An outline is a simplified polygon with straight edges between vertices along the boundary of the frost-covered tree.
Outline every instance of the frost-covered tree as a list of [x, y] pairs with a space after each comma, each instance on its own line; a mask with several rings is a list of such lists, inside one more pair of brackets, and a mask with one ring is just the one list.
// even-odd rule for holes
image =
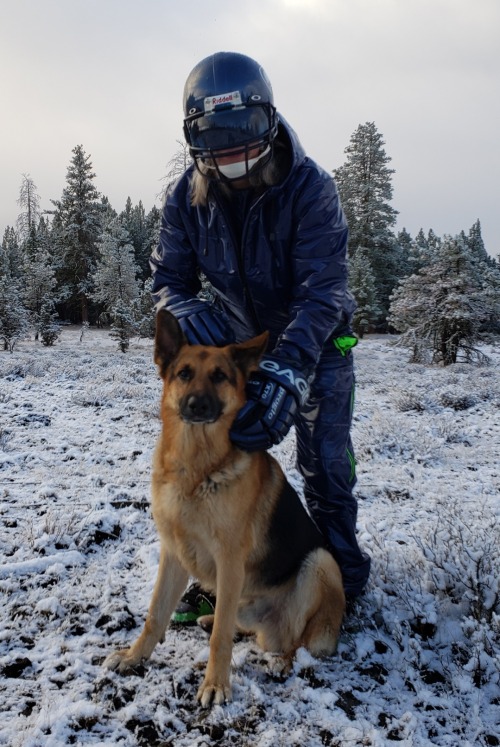
[[137, 327], [135, 317], [130, 306], [122, 300], [118, 300], [109, 312], [111, 319], [111, 327], [110, 336], [118, 341], [118, 346], [122, 353], [127, 352], [130, 344], [130, 340], [133, 335], [137, 333]]
[[185, 141], [181, 140], [176, 140], [177, 148], [175, 152], [167, 164], [167, 172], [163, 179], [164, 187], [161, 193], [158, 197], [163, 201], [164, 196], [169, 188], [186, 170], [193, 162], [192, 158], [189, 151], [189, 147]]
[[488, 254], [482, 237], [481, 226], [479, 218], [470, 229], [467, 235], [463, 231], [461, 234], [473, 256], [490, 267], [492, 268], [499, 267], [496, 261]]
[[138, 268], [135, 262], [134, 251], [128, 232], [122, 226], [119, 219], [114, 219], [105, 229], [98, 244], [99, 257], [93, 277], [94, 289], [92, 293], [92, 298], [103, 305], [105, 309], [104, 315], [111, 320], [112, 336], [118, 337], [120, 348], [124, 353], [128, 346], [128, 341], [137, 331], [137, 323], [135, 318], [134, 311], [139, 295]]
[[138, 334], [144, 338], [154, 338], [155, 334], [155, 326], [156, 314], [152, 296], [152, 289], [153, 281], [151, 276], [145, 280], [135, 305], [135, 317], [137, 321], [137, 326]]
[[3, 343], [4, 350], [8, 350], [13, 351], [16, 342], [26, 334], [28, 330], [28, 315], [22, 301], [22, 292], [20, 280], [12, 276], [9, 270], [2, 272], [0, 268], [0, 339]]
[[16, 341], [25, 335], [28, 329], [28, 314], [24, 306], [23, 300], [24, 296], [21, 278], [22, 268], [19, 256], [19, 247], [15, 230], [7, 226], [0, 249], [0, 339], [3, 343], [4, 350], [13, 351]]
[[120, 215], [120, 220], [124, 228], [128, 231], [131, 242], [134, 248], [135, 259], [139, 267], [141, 279], [144, 279], [150, 275], [149, 266], [149, 257], [151, 253], [151, 249], [149, 243], [149, 226], [145, 210], [142, 201], [139, 201], [138, 205], [133, 206], [130, 196], [128, 197], [124, 211]]
[[47, 249], [41, 247], [37, 253], [26, 257], [24, 263], [24, 303], [30, 314], [35, 331], [35, 336], [37, 340], [41, 330], [42, 308], [50, 306], [53, 310], [56, 299], [55, 290], [56, 285], [55, 270], [52, 259]]
[[18, 239], [17, 233], [13, 227], [8, 226], [5, 230], [0, 248], [0, 274], [8, 272], [13, 278], [19, 278], [23, 275], [22, 258], [22, 254]]
[[17, 230], [20, 242], [23, 249], [23, 253], [31, 255], [36, 251], [36, 234], [41, 214], [40, 211], [40, 200], [35, 183], [29, 174], [23, 174], [18, 201], [21, 211], [17, 219]]
[[51, 299], [46, 299], [42, 305], [40, 312], [40, 316], [38, 325], [39, 335], [43, 345], [46, 346], [53, 346], [60, 334], [60, 326], [54, 303]]
[[392, 184], [392, 175], [395, 171], [387, 166], [391, 160], [383, 148], [385, 144], [373, 121], [363, 125], [359, 125], [351, 137], [350, 143], [345, 150], [347, 157], [345, 164], [334, 171], [335, 177], [350, 230], [349, 248], [351, 255], [355, 253], [358, 246], [365, 246], [384, 242], [386, 238], [386, 231], [395, 224], [397, 212], [390, 204], [393, 195]]
[[94, 299], [104, 304], [106, 308], [110, 308], [118, 299], [131, 303], [139, 296], [139, 284], [137, 280], [138, 269], [135, 262], [134, 253], [129, 234], [121, 224], [119, 219], [114, 219], [104, 230], [98, 243], [99, 258], [93, 276], [94, 289], [92, 295]]
[[406, 272], [402, 273], [400, 280], [407, 275], [415, 274], [423, 267], [432, 262], [439, 248], [441, 241], [440, 237], [437, 236], [431, 228], [426, 236], [423, 229], [421, 228], [414, 239], [410, 243], [407, 247], [406, 265], [405, 266]]
[[93, 182], [95, 176], [89, 156], [84, 151], [82, 146], [78, 145], [73, 150], [73, 155], [67, 173], [67, 184], [59, 201], [51, 200], [55, 206], [54, 235], [57, 240], [59, 259], [58, 279], [65, 305], [65, 312], [76, 321], [89, 322], [89, 304], [91, 285], [91, 276], [95, 269], [98, 255], [97, 242], [102, 229], [101, 224], [103, 209], [99, 194]]
[[161, 211], [155, 205], [146, 216], [145, 223], [145, 240], [143, 244], [140, 256], [135, 255], [141, 271], [141, 278], [145, 280], [150, 277], [151, 273], [149, 262], [150, 257], [153, 250], [158, 245], [161, 225]]
[[477, 220], [470, 229], [467, 235], [463, 230], [460, 235], [460, 237], [468, 248], [472, 258], [481, 269], [484, 285], [492, 295], [490, 308], [491, 313], [482, 326], [481, 331], [490, 332], [496, 334], [500, 333], [500, 315], [494, 301], [494, 297], [500, 284], [500, 264], [495, 259], [488, 254], [482, 237], [480, 220]]
[[101, 196], [101, 226], [106, 226], [114, 219], [118, 216], [117, 212], [112, 206], [107, 196]]
[[353, 329], [361, 338], [368, 331], [375, 326], [381, 314], [381, 310], [377, 298], [377, 293], [373, 274], [368, 253], [364, 247], [358, 247], [358, 250], [349, 264], [349, 285], [357, 303], [357, 308], [353, 318]]
[[500, 289], [485, 272], [485, 264], [472, 254], [463, 238], [447, 236], [436, 244], [433, 253], [426, 251], [426, 261], [416, 273], [401, 281], [392, 298], [389, 321], [401, 334], [400, 342], [413, 349], [413, 360], [426, 360], [428, 354], [434, 362], [444, 365], [455, 363], [461, 352], [467, 361], [484, 359], [477, 347], [482, 326], [493, 314], [500, 314]]
[[[421, 228], [417, 234], [415, 240], [414, 244], [416, 249], [418, 253], [423, 259], [432, 252], [431, 244], [428, 238], [425, 234], [423, 229]], [[429, 236], [434, 236], [434, 232], [429, 232]]]
[[399, 280], [400, 280], [410, 274], [414, 271], [412, 260], [412, 255], [413, 239], [407, 230], [404, 227], [397, 235], [397, 245], [398, 249], [397, 254], [397, 258], [399, 266]]
[[24, 304], [29, 313], [31, 322], [35, 330], [35, 339], [39, 338], [40, 328], [41, 311], [44, 304], [49, 304], [53, 307], [58, 299], [56, 291], [56, 267], [52, 251], [52, 240], [50, 227], [45, 218], [41, 217], [37, 227], [31, 229], [31, 238], [28, 249], [26, 242], [24, 246], [24, 254], [22, 263], [23, 281], [23, 292]]
[[3, 277], [0, 280], [0, 338], [3, 342], [4, 350], [9, 350], [13, 353], [15, 343], [27, 333], [28, 327], [28, 322], [27, 313], [22, 304], [19, 293], [18, 281], [9, 282], [7, 278]]
[[359, 248], [363, 247], [369, 258], [381, 310], [381, 316], [378, 321], [384, 323], [388, 308], [390, 295], [400, 277], [399, 248], [392, 229], [396, 220], [397, 212], [390, 204], [393, 195], [392, 182], [393, 169], [388, 166], [391, 160], [384, 150], [384, 140], [372, 121], [359, 126], [352, 136], [349, 145], [345, 150], [347, 156], [345, 164], [334, 171], [336, 181], [350, 231], [349, 246], [349, 257], [353, 260]]

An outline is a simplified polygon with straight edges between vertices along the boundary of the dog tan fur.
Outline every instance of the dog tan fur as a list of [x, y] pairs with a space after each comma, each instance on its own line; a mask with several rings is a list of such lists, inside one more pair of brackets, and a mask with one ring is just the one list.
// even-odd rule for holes
[[267, 343], [267, 333], [246, 342], [221, 348], [187, 345], [175, 317], [163, 310], [158, 313], [154, 356], [164, 383], [161, 407], [162, 430], [154, 455], [152, 485], [152, 511], [161, 542], [159, 570], [149, 610], [142, 633], [129, 649], [112, 653], [105, 661], [107, 667], [124, 672], [148, 658], [162, 637], [190, 576], [196, 577], [204, 588], [217, 594], [206, 674], [197, 695], [203, 706], [231, 699], [230, 670], [233, 638], [236, 626], [257, 636], [258, 644], [265, 650], [281, 654], [290, 663], [298, 647], [305, 646], [315, 657], [334, 653], [345, 606], [340, 570], [274, 458], [264, 451], [249, 453], [236, 448], [229, 439], [229, 428], [245, 400], [245, 385], [250, 371], [255, 369]]

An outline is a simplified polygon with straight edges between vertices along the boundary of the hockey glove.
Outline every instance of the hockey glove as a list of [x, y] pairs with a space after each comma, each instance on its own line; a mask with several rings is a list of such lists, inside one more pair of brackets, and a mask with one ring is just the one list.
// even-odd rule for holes
[[168, 307], [169, 311], [176, 317], [189, 344], [196, 344], [218, 346], [223, 346], [234, 342], [234, 333], [221, 313], [217, 312], [209, 303], [198, 298], [194, 298], [190, 300], [178, 302]]
[[309, 388], [307, 380], [302, 373], [284, 361], [272, 356], [264, 356], [260, 361], [259, 370], [251, 374], [246, 389], [248, 400], [236, 417], [230, 432], [231, 441], [240, 448], [249, 451], [263, 450], [281, 442], [290, 429], [299, 406], [307, 399]]

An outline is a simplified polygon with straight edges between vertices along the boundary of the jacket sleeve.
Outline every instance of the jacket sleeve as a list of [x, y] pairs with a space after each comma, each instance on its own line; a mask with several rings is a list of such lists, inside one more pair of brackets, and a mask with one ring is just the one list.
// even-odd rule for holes
[[190, 301], [197, 296], [201, 286], [195, 249], [196, 241], [194, 222], [190, 223], [189, 218], [193, 209], [189, 204], [189, 172], [187, 172], [168, 190], [162, 216], [159, 245], [151, 255], [150, 262], [153, 278], [152, 296], [157, 308], [164, 307], [168, 308], [183, 301]]
[[289, 322], [277, 342], [274, 354], [294, 362], [308, 375], [312, 375], [325, 343], [331, 338], [348, 330], [356, 304], [347, 287], [347, 249], [348, 229], [335, 183], [332, 177], [323, 170], [305, 166], [311, 170], [295, 198], [294, 213], [295, 234], [291, 249], [293, 282], [292, 299], [289, 308]]

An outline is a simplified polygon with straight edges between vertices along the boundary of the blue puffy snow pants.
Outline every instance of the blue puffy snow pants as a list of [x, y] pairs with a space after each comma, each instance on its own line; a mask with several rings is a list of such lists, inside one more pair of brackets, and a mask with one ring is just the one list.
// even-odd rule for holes
[[332, 345], [331, 349], [325, 348], [318, 364], [308, 400], [302, 407], [295, 421], [297, 440], [297, 466], [304, 479], [305, 498], [310, 512], [319, 529], [326, 538], [332, 552], [340, 566], [346, 595], [357, 596], [363, 589], [370, 573], [370, 557], [359, 549], [356, 534], [357, 502], [352, 493], [356, 481], [354, 455], [350, 435], [354, 397], [354, 384], [353, 355], [349, 352], [345, 357]]

